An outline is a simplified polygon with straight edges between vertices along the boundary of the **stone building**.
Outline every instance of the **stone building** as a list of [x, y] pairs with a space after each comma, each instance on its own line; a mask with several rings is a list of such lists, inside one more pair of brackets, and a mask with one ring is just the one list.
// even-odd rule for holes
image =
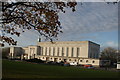
[[10, 47], [9, 59], [10, 58], [20, 58], [20, 57], [23, 53], [22, 49], [23, 50], [21, 47]]
[[66, 61], [70, 63], [73, 62], [77, 62], [79, 64], [93, 64], [91, 65], [99, 66], [100, 62], [99, 57], [100, 49], [100, 45], [90, 41], [58, 41], [56, 42], [38, 42], [37, 46], [30, 46], [23, 48], [22, 49], [22, 58], [27, 59], [36, 58], [47, 61], [53, 61], [55, 62]]

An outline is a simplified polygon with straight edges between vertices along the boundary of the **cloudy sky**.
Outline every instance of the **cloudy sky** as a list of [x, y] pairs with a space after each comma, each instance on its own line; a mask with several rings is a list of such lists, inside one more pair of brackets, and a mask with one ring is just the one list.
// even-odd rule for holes
[[[101, 49], [103, 49], [105, 47], [113, 47], [117, 48], [118, 46], [118, 5], [109, 4], [109, 5], [103, 2], [84, 2], [82, 6], [81, 3], [78, 2], [77, 6], [76, 7], [76, 11], [74, 12], [71, 11], [71, 9], [67, 9], [65, 15], [64, 13], [60, 13], [59, 15], [60, 19], [63, 29], [63, 33], [59, 34], [58, 39], [58, 41], [84, 41], [88, 40], [92, 41], [101, 45]], [[38, 33], [33, 30], [29, 30], [31, 31], [27, 31], [24, 33], [22, 33], [20, 37], [18, 37], [14, 36], [15, 40], [19, 41], [18, 42], [18, 46], [36, 45], [37, 44], [38, 34]], [[42, 36], [42, 41], [44, 41], [44, 39]]]

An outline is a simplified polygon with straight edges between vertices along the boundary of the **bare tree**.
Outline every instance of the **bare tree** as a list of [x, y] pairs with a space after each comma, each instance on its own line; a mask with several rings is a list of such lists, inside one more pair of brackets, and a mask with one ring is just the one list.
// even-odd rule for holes
[[[27, 28], [29, 30], [33, 28], [33, 29], [37, 30], [40, 34], [46, 37], [46, 39], [50, 39], [52, 42], [52, 39], [57, 37], [58, 34], [62, 32], [62, 29], [61, 24], [59, 20], [59, 12], [65, 13], [65, 8], [71, 8], [73, 12], [75, 11], [75, 7], [77, 4], [77, 2], [11, 2], [13, 3], [6, 2], [2, 2], [2, 17], [3, 15], [2, 22], [2, 31], [3, 31], [12, 35], [16, 34], [14, 35], [20, 36], [21, 31], [20, 33], [19, 29], [21, 29], [23, 33]], [[6, 42], [10, 45], [16, 45], [17, 41], [13, 41], [15, 40], [13, 38], [1, 35], [0, 34], [0, 39], [2, 39], [2, 41]]]
[[111, 60], [111, 63], [116, 63], [118, 60], [119, 55], [120, 57], [120, 53], [118, 53], [118, 50], [111, 47], [108, 47], [104, 49], [101, 53], [101, 57], [99, 57], [103, 60]]

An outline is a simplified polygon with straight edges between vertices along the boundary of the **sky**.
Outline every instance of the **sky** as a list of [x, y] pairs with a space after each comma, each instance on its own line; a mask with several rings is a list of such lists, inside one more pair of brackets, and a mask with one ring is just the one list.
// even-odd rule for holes
[[[101, 48], [101, 50], [105, 48], [106, 47], [111, 47], [118, 48], [118, 7], [117, 3], [116, 5], [111, 4], [107, 4], [103, 2], [84, 2], [82, 6], [80, 2], [79, 1], [76, 7], [76, 11], [74, 12], [71, 11], [71, 9], [66, 9], [66, 13], [59, 13], [59, 17], [61, 24], [63, 32], [58, 35], [58, 41], [85, 41], [87, 40], [92, 41], [96, 43], [100, 44]], [[37, 40], [39, 35], [38, 32], [37, 32], [33, 30], [26, 30], [26, 32], [21, 34], [20, 37], [14, 36], [13, 37], [18, 41], [18, 45], [16, 46], [24, 46], [33, 45], [37, 45]], [[44, 37], [40, 37], [42, 38], [42, 41], [44, 41]], [[9, 36], [11, 36], [10, 34]], [[6, 46], [8, 46], [7, 44]]]

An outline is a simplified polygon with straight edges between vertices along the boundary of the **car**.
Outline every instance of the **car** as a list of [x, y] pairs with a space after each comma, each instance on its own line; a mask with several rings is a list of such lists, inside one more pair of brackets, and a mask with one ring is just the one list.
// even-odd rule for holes
[[69, 66], [71, 65], [67, 62], [64, 62], [64, 66]]
[[94, 69], [96, 67], [93, 66], [91, 66], [86, 68], [90, 69]]
[[77, 65], [77, 62], [71, 62], [70, 65], [75, 66]]
[[49, 62], [46, 63], [48, 64], [53, 64], [53, 61], [49, 61]]
[[93, 65], [89, 64], [85, 64], [84, 67], [91, 67]]
[[60, 60], [59, 65], [64, 66], [64, 62], [62, 60], [61, 62]]

